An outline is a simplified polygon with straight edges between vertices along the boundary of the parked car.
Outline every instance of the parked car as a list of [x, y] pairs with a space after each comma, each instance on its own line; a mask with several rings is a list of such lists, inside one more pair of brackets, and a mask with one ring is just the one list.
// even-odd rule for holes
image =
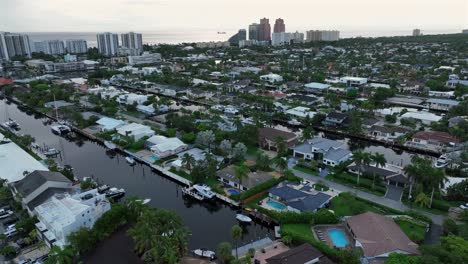
[[7, 226], [8, 226], [15, 223], [19, 220], [16, 216], [10, 216], [10, 217], [5, 219], [3, 222], [4, 227], [7, 228]]
[[45, 256], [40, 257], [34, 261], [34, 264], [42, 264], [48, 259], [48, 255], [43, 255]]
[[6, 230], [4, 233], [4, 235], [8, 238], [10, 238], [18, 234], [18, 232], [16, 228], [11, 228], [13, 229]]
[[0, 209], [0, 219], [4, 219], [12, 215], [13, 215], [14, 212], [10, 210]]
[[30, 259], [24, 259], [26, 260], [21, 260], [17, 263], [20, 264], [30, 264], [34, 261]]

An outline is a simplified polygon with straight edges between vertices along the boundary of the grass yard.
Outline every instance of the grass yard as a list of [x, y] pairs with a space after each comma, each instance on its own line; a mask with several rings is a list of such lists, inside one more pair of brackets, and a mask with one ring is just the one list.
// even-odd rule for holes
[[290, 236], [295, 240], [299, 240], [305, 242], [314, 243], [315, 239], [312, 233], [311, 226], [312, 225], [306, 224], [285, 224], [281, 226], [281, 232], [283, 236], [287, 236], [286, 235]]
[[307, 168], [300, 166], [296, 165], [292, 168], [294, 169], [302, 172], [308, 174], [312, 175], [316, 175], [319, 173], [317, 172], [319, 171], [315, 170], [308, 168]]
[[376, 178], [374, 189], [372, 189], [372, 180], [361, 176], [359, 185], [356, 184], [357, 175], [352, 174], [344, 172], [339, 174], [330, 174], [325, 177], [325, 179], [345, 185], [363, 191], [374, 194], [378, 196], [384, 196], [386, 192], [386, 188], [383, 184], [379, 183]]
[[400, 219], [395, 219], [395, 221], [400, 227], [407, 236], [414, 242], [420, 244], [424, 241], [426, 231], [426, 227], [425, 226], [403, 218], [398, 218]]
[[368, 201], [358, 198], [354, 196], [349, 193], [341, 193], [340, 195], [335, 197], [331, 200], [331, 204], [330, 209], [334, 211], [338, 216], [351, 216], [355, 215], [369, 211], [374, 212], [380, 214], [404, 214], [404, 213]]

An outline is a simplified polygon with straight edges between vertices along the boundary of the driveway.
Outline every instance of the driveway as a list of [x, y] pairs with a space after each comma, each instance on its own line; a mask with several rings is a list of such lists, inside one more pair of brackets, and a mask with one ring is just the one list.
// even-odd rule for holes
[[403, 192], [403, 188], [398, 187], [391, 185], [387, 185], [387, 191], [385, 195], [385, 199], [386, 198], [396, 201], [401, 201], [401, 199]]

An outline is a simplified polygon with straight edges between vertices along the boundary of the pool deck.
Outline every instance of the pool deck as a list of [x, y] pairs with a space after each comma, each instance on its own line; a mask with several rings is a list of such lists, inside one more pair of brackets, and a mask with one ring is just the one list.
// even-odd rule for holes
[[260, 206], [268, 210], [276, 211], [278, 212], [282, 212], [287, 211], [287, 206], [285, 206], [285, 208], [281, 210], [267, 204], [268, 201], [271, 200], [284, 205], [284, 204], [280, 202], [275, 200], [268, 197], [260, 201], [261, 203], [261, 205]]
[[[333, 248], [341, 249], [345, 249], [353, 246], [353, 239], [348, 232], [344, 226], [340, 224], [336, 224], [338, 225], [319, 225], [312, 227], [313, 234], [316, 240], [319, 241], [326, 243]], [[347, 247], [343, 247], [343, 248], [339, 247], [335, 247], [335, 246], [328, 232], [331, 229], [337, 229], [343, 231], [349, 243]], [[320, 231], [322, 234], [322, 238], [325, 240], [321, 240], [319, 235]]]

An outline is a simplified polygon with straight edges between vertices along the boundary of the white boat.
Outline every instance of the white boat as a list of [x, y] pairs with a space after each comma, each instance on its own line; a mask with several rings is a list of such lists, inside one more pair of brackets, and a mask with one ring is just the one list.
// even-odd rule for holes
[[104, 145], [107, 146], [105, 147], [111, 150], [113, 150], [117, 148], [117, 145], [112, 142], [108, 141], [104, 141]]
[[131, 165], [135, 165], [136, 164], [135, 160], [131, 157], [127, 157], [125, 158], [128, 164], [129, 163]]
[[252, 222], [252, 219], [249, 217], [245, 215], [241, 214], [237, 214], [236, 217], [237, 220], [241, 222], [248, 223]]
[[437, 168], [443, 168], [450, 164], [451, 160], [451, 159], [448, 158], [447, 155], [444, 154], [440, 156], [434, 164], [434, 167]]
[[216, 255], [215, 252], [211, 251], [207, 249], [202, 248], [200, 249], [193, 250], [193, 253], [197, 256], [205, 258], [208, 258], [212, 260], [216, 259]]
[[122, 198], [125, 194], [125, 190], [122, 188], [120, 189], [113, 187], [111, 188], [105, 192], [105, 196], [111, 199], [117, 200], [118, 199]]
[[53, 133], [59, 135], [63, 135], [67, 134], [71, 132], [71, 128], [67, 126], [62, 124], [58, 124], [58, 125], [51, 126], [51, 129]]
[[56, 148], [49, 148], [49, 149], [43, 152], [43, 153], [45, 156], [50, 157], [56, 156], [60, 154], [60, 151], [55, 149]]
[[196, 190], [198, 193], [199, 194], [205, 198], [210, 199], [214, 198], [216, 195], [212, 190], [211, 192], [211, 188], [204, 184], [196, 184], [192, 186], [194, 190]]
[[200, 195], [196, 190], [195, 192], [193, 187], [184, 187], [186, 188], [182, 188], [182, 193], [186, 195], [190, 196], [200, 201], [204, 200], [204, 197]]
[[103, 184], [105, 185], [102, 185], [97, 188], [99, 194], [100, 192], [101, 194], [106, 192], [106, 191], [110, 189], [110, 185], [109, 187], [107, 184]]
[[144, 205], [148, 204], [151, 200], [152, 199], [146, 198], [148, 199], [140, 200], [142, 199], [138, 200], [135, 200], [135, 201], [140, 203]]

